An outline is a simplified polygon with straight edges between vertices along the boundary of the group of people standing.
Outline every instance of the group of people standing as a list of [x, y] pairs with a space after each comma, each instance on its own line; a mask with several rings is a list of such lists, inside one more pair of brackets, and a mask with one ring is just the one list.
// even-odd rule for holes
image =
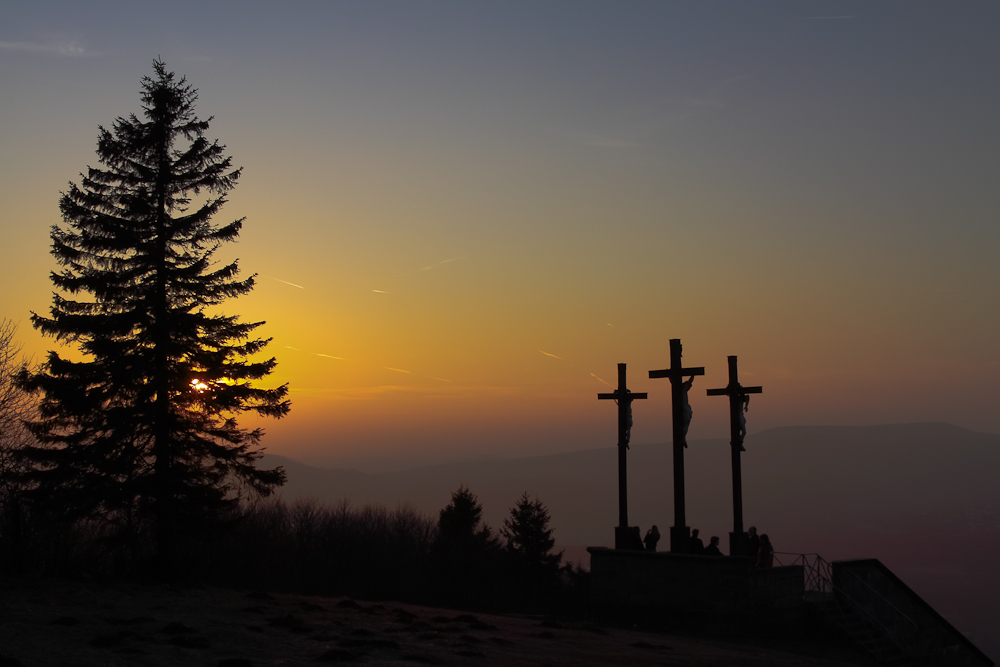
[[723, 556], [719, 547], [719, 542], [720, 538], [716, 536], [711, 536], [709, 546], [705, 547], [702, 540], [699, 537], [699, 529], [692, 529], [690, 541], [690, 546], [689, 553], [696, 555], [717, 556]]
[[[757, 535], [757, 527], [750, 527], [747, 535], [749, 551], [748, 555], [756, 559], [756, 568], [768, 568], [773, 567], [774, 557], [774, 551], [767, 534]], [[719, 547], [720, 538], [716, 536], [710, 537], [710, 544], [706, 547], [700, 538], [698, 529], [693, 529], [691, 534], [689, 552], [694, 555], [723, 556]], [[653, 525], [647, 532], [643, 540], [646, 551], [655, 552], [660, 536], [657, 526]]]
[[750, 526], [748, 533], [749, 555], [756, 559], [756, 566], [759, 568], [768, 568], [773, 567], [774, 555], [774, 551], [767, 534], [757, 535], [757, 531], [756, 527]]

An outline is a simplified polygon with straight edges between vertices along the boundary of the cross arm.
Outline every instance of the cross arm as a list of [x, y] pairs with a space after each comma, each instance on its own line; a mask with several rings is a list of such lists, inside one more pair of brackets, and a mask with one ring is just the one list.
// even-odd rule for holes
[[[598, 393], [598, 399], [605, 400], [612, 399], [612, 400], [620, 398], [620, 396], [616, 391], [615, 393]], [[626, 394], [626, 398], [630, 400], [639, 399], [647, 399], [648, 395], [645, 391], [641, 393], [630, 393]]]
[[731, 395], [744, 394], [758, 394], [762, 393], [762, 387], [742, 387], [739, 391], [731, 392], [729, 388], [710, 389], [706, 392], [708, 396]]
[[700, 376], [705, 374], [705, 370], [704, 367], [695, 367], [691, 368], [681, 368], [678, 373], [672, 369], [654, 370], [649, 371], [649, 378], [653, 379], [658, 378], [670, 377], [676, 375], [677, 377]]

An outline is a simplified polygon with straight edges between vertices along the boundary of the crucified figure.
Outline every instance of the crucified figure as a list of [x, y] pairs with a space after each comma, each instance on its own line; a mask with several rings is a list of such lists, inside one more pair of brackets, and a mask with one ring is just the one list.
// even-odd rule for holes
[[689, 379], [682, 383], [682, 387], [684, 391], [683, 396], [683, 423], [684, 447], [687, 448], [686, 437], [691, 420], [693, 415], [693, 411], [690, 405], [688, 395], [696, 376], [690, 376]]
[[748, 410], [750, 398], [749, 394], [741, 394], [739, 398], [740, 403], [741, 403], [739, 411], [739, 447], [740, 451], [744, 451], [743, 442], [746, 435], [746, 418], [745, 414]]

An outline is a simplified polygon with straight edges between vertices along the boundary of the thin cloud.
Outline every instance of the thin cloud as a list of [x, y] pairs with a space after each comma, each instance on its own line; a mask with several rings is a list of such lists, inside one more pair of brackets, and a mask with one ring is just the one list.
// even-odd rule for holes
[[66, 57], [80, 57], [88, 55], [87, 51], [75, 42], [50, 44], [31, 42], [24, 42], [18, 41], [14, 42], [0, 41], [0, 51], [14, 51], [31, 53], [50, 54]]
[[388, 294], [388, 292], [381, 290], [375, 289], [370, 290], [375, 293], [386, 294]]
[[[311, 355], [336, 360], [344, 360], [344, 358], [321, 353], [309, 352], [306, 353]], [[304, 351], [299, 348], [294, 347], [285, 345], [284, 348], [296, 351]]]
[[422, 271], [427, 271], [432, 269], [437, 266], [438, 266], [463, 259], [465, 259], [465, 256], [462, 256], [441, 261], [424, 267], [419, 270]]
[[604, 380], [592, 372], [589, 374], [600, 382], [606, 385], [611, 388], [615, 388], [614, 387]]
[[432, 379], [450, 383], [454, 383], [452, 382], [454, 381], [443, 378], [431, 376], [429, 376], [431, 380]]
[[390, 367], [383, 367], [384, 369], [407, 374], [412, 374], [411, 372], [406, 370]]
[[392, 385], [387, 385], [372, 387], [353, 388], [348, 390], [341, 389], [297, 387], [293, 385], [290, 390], [297, 393], [310, 393], [330, 396], [333, 400], [371, 400], [386, 394], [399, 393], [419, 393], [413, 388]]
[[804, 20], [844, 20], [853, 19], [857, 18], [857, 15], [837, 15], [835, 16], [818, 16], [804, 17], [803, 21]]
[[614, 325], [610, 323], [607, 323], [607, 326], [609, 326], [613, 327]]
[[273, 280], [283, 283], [287, 285], [295, 287], [301, 289], [305, 289], [303, 286], [293, 283], [280, 279], [268, 276], [263, 276]]
[[546, 352], [542, 350], [539, 350], [542, 354], [551, 357], [562, 360], [563, 358], [553, 354]]
[[435, 396], [451, 398], [466, 398], [471, 395], [488, 397], [507, 396], [517, 395], [519, 389], [512, 387], [478, 386], [462, 386], [446, 387], [442, 385], [431, 386], [427, 385], [406, 386], [394, 385], [385, 385], [369, 387], [356, 387], [349, 389], [336, 389], [325, 387], [301, 387], [294, 384], [289, 390], [295, 393], [307, 393], [319, 396], [326, 396], [333, 400], [370, 400], [389, 395], [418, 395]]

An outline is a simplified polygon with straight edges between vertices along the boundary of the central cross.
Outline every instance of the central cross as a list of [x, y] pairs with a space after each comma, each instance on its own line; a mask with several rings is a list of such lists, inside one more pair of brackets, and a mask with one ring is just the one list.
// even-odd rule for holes
[[638, 534], [638, 528], [634, 531], [629, 531], [627, 507], [627, 477], [626, 456], [632, 423], [632, 415], [631, 404], [633, 400], [648, 398], [646, 393], [634, 393], [626, 388], [626, 363], [618, 363], [618, 389], [612, 393], [598, 393], [598, 400], [615, 400], [618, 406], [618, 440], [619, 496], [619, 526], [616, 530], [615, 549], [626, 549], [641, 548], [642, 542]]
[[[666, 369], [649, 371], [649, 378], [669, 378], [672, 390], [671, 396], [672, 400], [674, 501], [675, 525], [670, 528], [671, 544], [671, 553], [687, 553], [690, 549], [690, 528], [686, 525], [684, 475], [684, 455], [683, 451], [686, 446], [686, 435], [691, 415], [687, 394], [694, 376], [705, 375], [704, 367], [683, 368], [681, 360], [682, 348], [680, 339], [670, 339], [670, 368]], [[692, 379], [687, 382], [683, 381], [686, 376]]]

